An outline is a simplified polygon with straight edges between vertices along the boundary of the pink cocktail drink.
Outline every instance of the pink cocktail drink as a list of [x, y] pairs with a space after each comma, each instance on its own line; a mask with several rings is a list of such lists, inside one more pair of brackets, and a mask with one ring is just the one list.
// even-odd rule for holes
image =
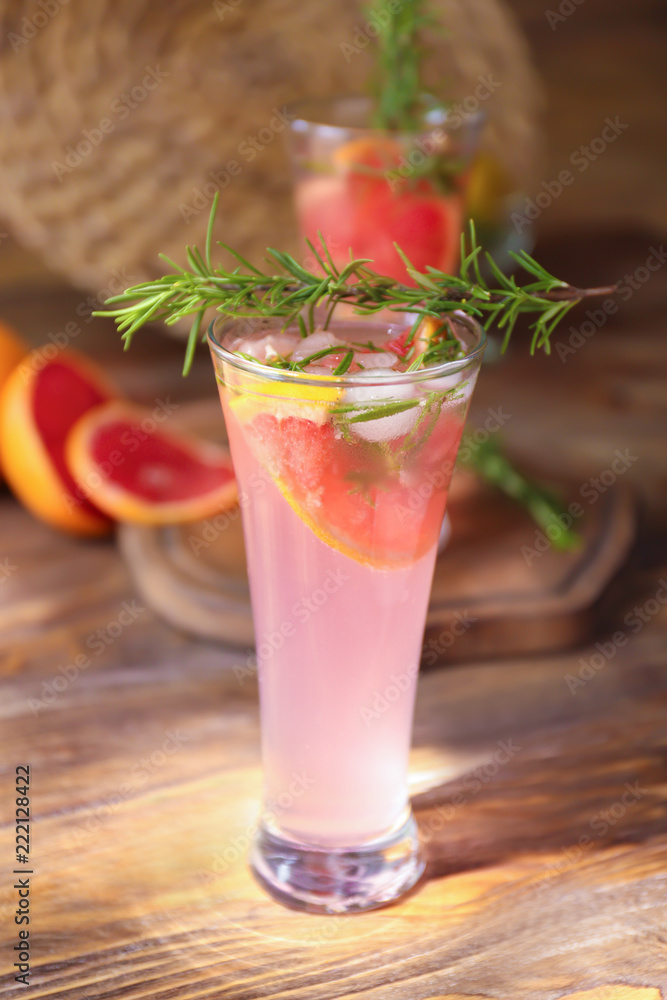
[[294, 106], [289, 138], [295, 181], [295, 207], [302, 235], [319, 248], [319, 233], [323, 235], [334, 263], [342, 269], [352, 256], [372, 260], [376, 271], [408, 284], [413, 283], [394, 244], [398, 244], [417, 270], [423, 272], [430, 266], [447, 273], [455, 273], [458, 263], [461, 234], [466, 224], [466, 197], [471, 163], [477, 148], [482, 116], [474, 113], [462, 121], [459, 115], [449, 115], [444, 107], [425, 105], [415, 132], [391, 131], [368, 126], [374, 112], [371, 100], [357, 97], [305, 102]]
[[246, 507], [246, 533], [260, 674], [266, 807], [282, 830], [300, 840], [333, 847], [362, 843], [380, 836], [403, 816], [407, 806], [406, 777], [414, 694], [424, 623], [438, 538], [423, 556], [404, 566], [389, 568], [368, 566], [326, 544], [294, 511], [273, 482], [262, 479], [263, 470], [227, 406], [227, 422], [238, 480], [265, 484]]
[[301, 341], [297, 332], [264, 328], [247, 337], [233, 327], [210, 338], [241, 497], [258, 657], [265, 792], [263, 821], [253, 855], [253, 869], [270, 892], [285, 902], [313, 910], [340, 912], [380, 905], [404, 891], [420, 876], [422, 865], [407, 793], [407, 771], [415, 690], [430, 587], [450, 477], [482, 351], [482, 334], [467, 318], [449, 321], [460, 341], [457, 359], [433, 368], [408, 373], [404, 347], [406, 325], [354, 319], [335, 323]]

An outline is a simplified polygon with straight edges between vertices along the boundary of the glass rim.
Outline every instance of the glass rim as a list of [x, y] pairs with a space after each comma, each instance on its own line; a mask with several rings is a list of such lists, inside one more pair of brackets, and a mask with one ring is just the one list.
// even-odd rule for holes
[[[349, 93], [321, 97], [301, 98], [286, 105], [286, 115], [291, 118], [288, 129], [293, 130], [297, 122], [320, 128], [362, 133], [373, 132], [387, 132], [391, 135], [408, 137], [441, 128], [450, 134], [458, 132], [473, 132], [483, 124], [487, 117], [485, 111], [479, 108], [472, 112], [467, 113], [463, 121], [456, 125], [447, 122], [451, 113], [447, 102], [441, 101], [427, 93], [421, 95], [424, 103], [424, 118], [417, 132], [404, 129], [386, 130], [373, 125], [352, 125], [323, 120], [327, 116], [314, 114], [309, 115], [305, 113], [307, 109], [325, 109], [344, 102], [363, 101], [371, 108], [375, 105], [374, 97], [361, 93]], [[427, 115], [440, 112], [441, 120], [429, 121]]]
[[[207, 337], [211, 351], [220, 360], [241, 372], [270, 381], [291, 383], [295, 385], [347, 387], [381, 385], [388, 386], [418, 383], [457, 373], [471, 366], [483, 353], [486, 346], [487, 337], [485, 329], [477, 320], [460, 310], [454, 310], [445, 314], [468, 328], [478, 338], [475, 346], [461, 358], [411, 372], [399, 372], [374, 380], [358, 373], [339, 375], [316, 375], [273, 368], [258, 361], [251, 361], [224, 347], [217, 335], [219, 327], [231, 328], [242, 320], [217, 315], [208, 326]], [[277, 321], [275, 327], [281, 330], [280, 317], [266, 317]], [[354, 324], [355, 320], [346, 318], [339, 323]], [[295, 323], [285, 329], [297, 328]], [[365, 322], [362, 315], [360, 321]]]

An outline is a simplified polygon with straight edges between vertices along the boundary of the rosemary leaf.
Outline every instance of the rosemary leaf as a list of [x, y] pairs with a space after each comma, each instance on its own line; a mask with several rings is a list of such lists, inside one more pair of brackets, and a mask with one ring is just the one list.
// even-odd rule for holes
[[350, 349], [339, 364], [333, 371], [333, 376], [339, 376], [347, 372], [351, 365], [354, 357], [354, 351]]
[[[504, 275], [487, 254], [496, 287], [489, 287], [476, 266], [480, 250], [472, 226], [462, 256], [460, 275], [453, 276], [429, 266], [425, 276], [412, 269], [417, 285], [409, 286], [372, 270], [365, 259], [351, 260], [341, 274], [331, 267], [325, 273], [308, 271], [289, 255], [269, 249], [270, 258], [282, 269], [277, 273], [262, 271], [225, 246], [239, 264], [230, 270], [208, 263], [217, 202], [213, 204], [204, 258], [196, 247], [185, 248], [190, 271], [180, 268], [160, 279], [133, 286], [104, 303], [111, 308], [97, 311], [93, 315], [113, 317], [127, 347], [136, 331], [148, 323], [160, 320], [171, 326], [189, 317], [199, 331], [204, 313], [211, 308], [230, 318], [274, 318], [282, 320], [283, 328], [298, 324], [302, 336], [315, 324], [315, 310], [325, 304], [327, 313], [322, 326], [326, 329], [337, 305], [348, 302], [363, 316], [384, 310], [415, 315], [405, 346], [411, 345], [424, 316], [442, 318], [456, 309], [478, 319], [487, 328], [494, 325], [505, 331], [504, 350], [520, 315], [533, 315], [531, 351], [540, 349], [549, 354], [552, 334], [572, 306], [586, 297], [612, 295], [616, 287], [581, 289], [555, 278], [525, 252], [516, 257], [534, 280], [523, 287]], [[450, 352], [456, 346], [453, 334], [438, 343], [439, 353], [426, 352], [425, 365], [451, 359]], [[324, 240], [320, 261], [331, 260]], [[188, 341], [186, 369], [192, 360], [192, 341]]]
[[418, 399], [394, 401], [386, 403], [382, 403], [360, 412], [357, 412], [347, 418], [348, 423], [366, 422], [372, 420], [379, 419], [393, 415], [415, 407], [421, 405]]

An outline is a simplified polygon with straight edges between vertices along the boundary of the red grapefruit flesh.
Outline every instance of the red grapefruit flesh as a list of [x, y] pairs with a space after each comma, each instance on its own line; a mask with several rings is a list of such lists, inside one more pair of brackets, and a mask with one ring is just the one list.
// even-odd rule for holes
[[[426, 456], [422, 455], [411, 464], [401, 462], [399, 472], [388, 463], [386, 451], [364, 441], [346, 441], [330, 422], [320, 423], [291, 416], [281, 418], [265, 411], [241, 422], [241, 433], [259, 461], [271, 474], [283, 495], [303, 521], [327, 544], [360, 562], [380, 568], [386, 568], [409, 563], [425, 554], [437, 542], [445, 506], [447, 485], [442, 472], [448, 461], [453, 463], [462, 429], [461, 420], [455, 417], [440, 420], [429, 441]], [[418, 491], [423, 484], [431, 482], [427, 474], [430, 469], [434, 472], [431, 487], [422, 496]], [[399, 439], [391, 444], [399, 451], [403, 441]], [[235, 419], [232, 405], [230, 419]]]
[[91, 411], [73, 427], [66, 444], [66, 462], [80, 489], [94, 499], [95, 504], [116, 520], [149, 525], [185, 523], [207, 517], [233, 506], [237, 500], [237, 487], [228, 450], [191, 434], [166, 429], [149, 411], [120, 401], [101, 406]]
[[412, 187], [404, 183], [392, 190], [384, 177], [353, 173], [353, 168], [348, 175], [330, 177], [319, 177], [305, 183], [297, 196], [301, 227], [305, 236], [317, 245], [319, 231], [323, 235], [335, 262], [342, 267], [348, 262], [350, 247], [354, 256], [369, 258], [375, 270], [399, 281], [410, 283], [405, 267], [394, 246], [398, 244], [418, 271], [423, 271], [429, 266], [450, 273], [456, 269], [463, 223], [463, 199], [459, 194], [441, 195], [425, 180]]
[[429, 265], [450, 274], [456, 267], [463, 220], [462, 200], [456, 195], [446, 197], [433, 194], [423, 194], [407, 189], [399, 189], [395, 193], [386, 188], [378, 191], [358, 206], [357, 243], [353, 249], [359, 256], [373, 258], [375, 270], [397, 280], [412, 282], [407, 276], [406, 269], [393, 244], [397, 243], [417, 270], [424, 272]]

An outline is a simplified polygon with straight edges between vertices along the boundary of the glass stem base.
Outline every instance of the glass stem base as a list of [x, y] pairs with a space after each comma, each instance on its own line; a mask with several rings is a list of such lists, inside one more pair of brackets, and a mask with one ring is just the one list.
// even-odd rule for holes
[[359, 847], [349, 848], [320, 848], [286, 839], [267, 824], [260, 825], [253, 847], [250, 860], [253, 873], [265, 890], [275, 899], [289, 907], [315, 913], [338, 914], [359, 912], [384, 906], [402, 896], [417, 883], [424, 870], [424, 862], [420, 853], [416, 823], [410, 811], [406, 818], [385, 837]]

